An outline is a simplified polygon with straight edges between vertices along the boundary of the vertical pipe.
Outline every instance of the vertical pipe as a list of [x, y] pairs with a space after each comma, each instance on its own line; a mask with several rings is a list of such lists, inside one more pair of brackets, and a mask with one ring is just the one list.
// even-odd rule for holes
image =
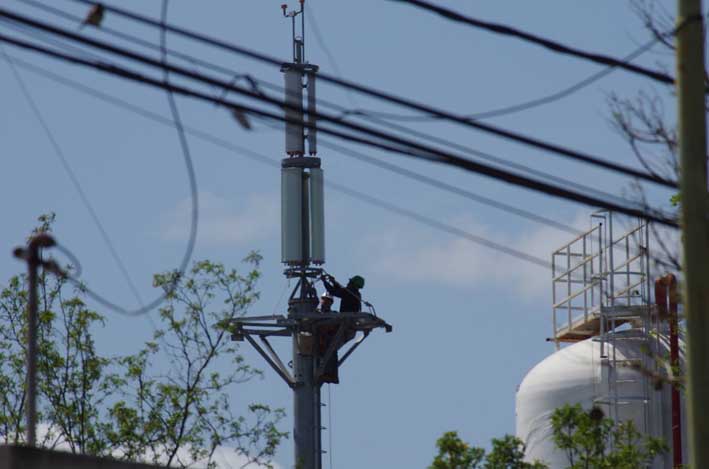
[[709, 467], [709, 342], [709, 289], [706, 282], [709, 277], [709, 230], [707, 219], [707, 159], [705, 89], [705, 63], [703, 12], [701, 0], [678, 0], [676, 43], [676, 66], [678, 133], [680, 171], [681, 218], [682, 224], [684, 301], [687, 326], [687, 384], [686, 388], [690, 466], [696, 469]]
[[587, 282], [587, 270], [588, 266], [587, 257], [587, 248], [586, 235], [584, 235], [582, 239], [582, 251], [583, 273], [583, 280], [582, 287], [584, 290], [584, 295], [583, 299], [584, 305], [584, 323], [588, 324], [588, 290], [586, 290]]
[[[670, 362], [673, 372], [673, 376], [677, 376], [680, 365], [679, 356], [679, 343], [678, 316], [677, 297], [678, 297], [676, 276], [669, 274], [665, 278], [669, 286], [669, 310], [670, 332]], [[680, 394], [677, 383], [672, 383], [671, 406], [672, 404], [672, 430], [673, 452], [673, 468], [678, 469], [682, 467], [682, 439], [681, 406]]]
[[603, 260], [604, 256], [603, 251], [603, 223], [598, 223], [598, 240], [599, 252], [598, 250], [599, 266], [598, 272], [599, 280], [599, 297], [598, 301], [599, 315], [599, 332], [601, 340], [600, 341], [600, 352], [601, 358], [606, 357], [605, 344], [606, 336], [605, 338], [606, 326], [604, 317], [602, 313], [603, 301]]
[[631, 259], [630, 248], [630, 237], [626, 235], [625, 240], [625, 250], [626, 278], [626, 282], [625, 289], [629, 291], [626, 292], [626, 303], [629, 307], [632, 302], [632, 293], [629, 288], [631, 284], [631, 266], [632, 262], [627, 262]]
[[610, 306], [614, 306], [615, 302], [615, 286], [614, 251], [613, 228], [612, 212], [608, 212], [608, 232], [607, 243], [609, 247], [608, 256], [608, 266], [610, 286]]
[[[296, 383], [293, 393], [294, 403], [294, 428], [293, 432], [295, 459], [295, 468], [301, 469], [321, 469], [320, 418], [320, 386], [315, 379], [315, 371], [317, 367], [314, 351], [315, 343], [311, 344], [310, 350], [300, 346], [304, 344], [299, 339], [303, 331], [299, 326], [293, 329], [293, 356], [294, 376]], [[297, 314], [307, 314], [313, 312], [313, 306], [307, 295], [307, 291], [310, 287], [306, 279], [302, 279], [301, 284], [301, 294], [299, 299], [293, 300], [292, 309]]]
[[554, 338], [555, 349], [559, 351], [559, 343], [557, 339], [557, 319], [556, 314], [557, 310], [556, 305], [557, 302], [556, 297], [556, 259], [557, 251], [553, 252], [551, 257], [552, 273], [552, 335], [553, 340]]
[[572, 325], [572, 311], [571, 307], [573, 300], [569, 297], [571, 297], [571, 256], [570, 245], [567, 245], [566, 249], [567, 267], [566, 273], [567, 285], [567, 310], [568, 322], [567, 329], [570, 333]]

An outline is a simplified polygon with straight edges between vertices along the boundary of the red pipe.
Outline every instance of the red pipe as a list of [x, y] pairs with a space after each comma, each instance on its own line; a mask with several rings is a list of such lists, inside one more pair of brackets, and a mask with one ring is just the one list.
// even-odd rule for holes
[[[670, 362], [673, 372], [673, 376], [677, 377], [680, 365], [679, 354], [678, 300], [677, 282], [676, 277], [672, 274], [666, 274], [665, 280], [669, 287], [670, 356]], [[680, 391], [676, 382], [672, 384], [672, 425], [673, 447], [673, 467], [678, 469], [682, 467], [682, 439]]]
[[[670, 327], [670, 365], [675, 378], [677, 374], [676, 372], [679, 368], [679, 345], [678, 322], [678, 312], [677, 303], [678, 297], [676, 277], [672, 274], [668, 274], [656, 280], [655, 285], [655, 301], [657, 305], [659, 318], [668, 320]], [[677, 383], [672, 382], [671, 399], [672, 431], [672, 440], [673, 468], [678, 469], [682, 467], [681, 403], [680, 394]]]

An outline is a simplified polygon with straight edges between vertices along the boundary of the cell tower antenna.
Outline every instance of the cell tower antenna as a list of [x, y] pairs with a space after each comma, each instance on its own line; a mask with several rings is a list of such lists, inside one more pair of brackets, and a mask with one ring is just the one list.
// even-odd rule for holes
[[[293, 391], [293, 436], [295, 452], [295, 467], [302, 469], [322, 469], [321, 420], [321, 387], [324, 382], [339, 383], [339, 367], [373, 330], [381, 328], [390, 333], [393, 327], [377, 316], [372, 305], [364, 301], [370, 312], [357, 311], [335, 312], [320, 307], [315, 285], [326, 277], [322, 266], [325, 262], [324, 177], [320, 159], [317, 155], [316, 78], [318, 66], [305, 62], [304, 45], [304, 0], [299, 0], [300, 9], [289, 12], [286, 4], [282, 5], [283, 15], [292, 21], [293, 61], [282, 65], [285, 83], [285, 156], [281, 165], [281, 262], [285, 265], [284, 276], [298, 280], [289, 298], [287, 314], [239, 318], [232, 322], [232, 340], [248, 341], [254, 348]], [[270, 337], [290, 337], [292, 342], [292, 361], [287, 367], [269, 341]], [[301, 16], [301, 35], [296, 34], [296, 19]], [[304, 105], [303, 89], [307, 89], [307, 109]], [[338, 359], [338, 350], [347, 348], [344, 352]], [[308, 146], [307, 155], [304, 147], [307, 140]]]
[[[299, 10], [294, 10], [288, 11], [288, 4], [282, 4], [281, 8], [283, 12], [283, 16], [291, 19], [292, 27], [293, 60], [294, 63], [305, 63], [305, 16], [304, 12], [305, 8], [305, 0], [299, 0], [300, 8]], [[296, 34], [296, 20], [299, 15], [301, 18], [301, 29], [299, 37]]]

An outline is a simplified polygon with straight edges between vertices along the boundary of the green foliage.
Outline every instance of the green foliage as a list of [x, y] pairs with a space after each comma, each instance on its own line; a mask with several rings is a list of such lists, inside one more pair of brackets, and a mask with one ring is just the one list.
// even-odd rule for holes
[[627, 421], [614, 426], [613, 420], [604, 417], [600, 409], [595, 408], [588, 412], [578, 405], [566, 405], [556, 409], [552, 416], [553, 435], [556, 446], [566, 453], [570, 469], [603, 469], [607, 468], [632, 469], [644, 466], [651, 463], [655, 457], [664, 453], [668, 450], [666, 443], [661, 439], [644, 435], [637, 431], [632, 421]]
[[[112, 456], [134, 461], [145, 461], [179, 467], [197, 466], [215, 468], [214, 453], [219, 446], [233, 447], [248, 462], [269, 466], [279, 444], [287, 434], [277, 429], [285, 412], [262, 404], [243, 404], [236, 413], [227, 394], [233, 387], [260, 375], [259, 371], [246, 364], [235, 342], [231, 341], [228, 326], [233, 319], [246, 313], [257, 298], [260, 256], [253, 252], [245, 260], [246, 274], [210, 261], [197, 262], [182, 278], [175, 271], [154, 275], [154, 286], [170, 293], [159, 313], [159, 323], [152, 337], [138, 352], [115, 357], [102, 356], [96, 349], [91, 330], [103, 326], [105, 317], [85, 305], [83, 291], [52, 275], [41, 274], [39, 288], [39, 420], [46, 431], [40, 432], [40, 446], [67, 449], [75, 453]], [[24, 361], [27, 296], [26, 276], [17, 274], [0, 291], [0, 442], [22, 443], [24, 435], [25, 374]], [[40, 225], [34, 232], [49, 231], [55, 218], [52, 214], [40, 217]]]
[[[668, 451], [666, 443], [661, 439], [641, 434], [630, 421], [615, 425], [613, 420], [604, 417], [603, 412], [596, 407], [587, 412], [579, 405], [565, 405], [555, 410], [551, 418], [554, 442], [559, 450], [565, 452], [569, 462], [567, 469], [635, 469], [648, 466], [658, 456]], [[487, 455], [482, 448], [472, 447], [466, 443], [454, 431], [446, 433], [436, 441], [438, 453], [428, 469], [548, 469], [544, 463], [537, 461], [531, 463], [523, 460], [525, 448], [523, 442], [514, 436], [506, 435], [499, 439], [492, 439], [492, 450]]]
[[523, 461], [525, 448], [524, 443], [518, 438], [510, 435], [506, 435], [499, 439], [492, 439], [492, 449], [486, 458], [484, 469], [547, 469], [546, 465], [537, 461], [531, 463]]
[[461, 439], [455, 431], [446, 432], [446, 433], [435, 442], [439, 452], [428, 469], [472, 469], [477, 468], [484, 457], [485, 452], [482, 448], [471, 447]]
[[518, 438], [506, 434], [502, 439], [492, 439], [492, 450], [486, 456], [485, 449], [470, 446], [462, 440], [454, 430], [446, 433], [436, 441], [436, 445], [438, 449], [438, 454], [428, 469], [546, 469], [547, 466], [539, 462], [530, 463], [523, 461], [524, 453], [524, 445]]
[[679, 207], [681, 203], [681, 193], [676, 193], [670, 197], [670, 202], [673, 207]]

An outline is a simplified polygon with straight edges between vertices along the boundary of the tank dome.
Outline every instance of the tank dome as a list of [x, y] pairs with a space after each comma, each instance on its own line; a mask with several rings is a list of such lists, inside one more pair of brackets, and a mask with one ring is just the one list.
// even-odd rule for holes
[[[516, 396], [516, 434], [526, 445], [526, 460], [541, 460], [554, 469], [568, 467], [566, 455], [555, 448], [550, 418], [555, 409], [565, 404], [581, 404], [586, 410], [597, 404], [609, 417], [612, 410], [609, 404], [610, 396], [608, 363], [601, 359], [600, 343], [590, 338], [561, 349], [546, 358], [529, 371], [519, 386]], [[619, 404], [615, 407], [620, 421], [633, 420], [638, 429], [647, 429], [650, 434], [662, 437], [671, 443], [671, 385], [665, 384], [658, 390], [643, 383], [647, 381], [640, 370], [628, 366], [616, 366], [617, 374], [613, 380]], [[605, 356], [615, 356], [616, 363], [632, 363], [642, 359], [646, 354], [646, 341], [632, 339], [640, 336], [633, 330], [618, 332], [618, 337], [627, 340], [617, 340], [615, 346], [606, 343]], [[661, 339], [658, 346], [660, 354], [667, 350], [667, 342]], [[658, 468], [671, 464], [668, 454], [665, 461], [658, 461]]]

